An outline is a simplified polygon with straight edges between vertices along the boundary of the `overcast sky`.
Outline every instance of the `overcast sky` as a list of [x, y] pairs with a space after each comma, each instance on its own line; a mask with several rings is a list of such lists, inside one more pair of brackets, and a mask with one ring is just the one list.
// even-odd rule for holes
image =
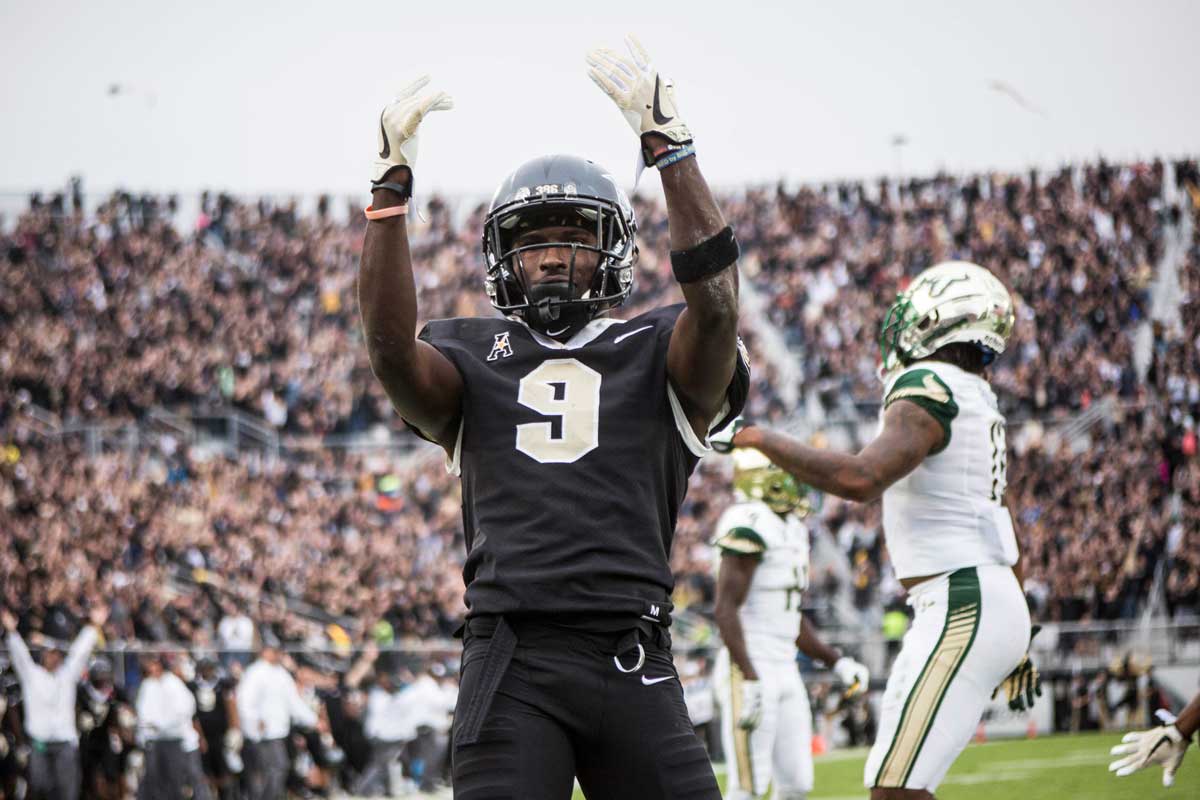
[[636, 32], [663, 73], [675, 78], [679, 108], [696, 136], [702, 166], [713, 184], [867, 176], [896, 171], [896, 133], [909, 140], [899, 155], [904, 173], [1050, 164], [1104, 154], [1117, 159], [1200, 151], [1200, 67], [1194, 47], [1200, 16], [1198, 2], [937, 2], [837, 3], [697, 1], [658, 5], [647, 2], [347, 2], [339, 3], [124, 0], [120, 3], [0, 0], [0, 191], [61, 186], [69, 174], [81, 173], [91, 189], [285, 191], [365, 192], [379, 110], [408, 79], [424, 71], [455, 98], [456, 109], [429, 117], [422, 131], [418, 188], [484, 194], [521, 161], [545, 152], [574, 152], [600, 161], [631, 184], [636, 141], [612, 103], [587, 79], [582, 55], [593, 45], [620, 47], [624, 32]]

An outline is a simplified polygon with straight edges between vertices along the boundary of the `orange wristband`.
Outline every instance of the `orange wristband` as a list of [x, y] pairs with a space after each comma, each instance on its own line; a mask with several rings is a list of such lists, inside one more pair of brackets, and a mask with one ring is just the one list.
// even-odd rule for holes
[[364, 210], [365, 217], [369, 220], [378, 220], [396, 216], [406, 215], [408, 211], [408, 203], [398, 205], [389, 207], [382, 209], [376, 210], [371, 206], [367, 206]]

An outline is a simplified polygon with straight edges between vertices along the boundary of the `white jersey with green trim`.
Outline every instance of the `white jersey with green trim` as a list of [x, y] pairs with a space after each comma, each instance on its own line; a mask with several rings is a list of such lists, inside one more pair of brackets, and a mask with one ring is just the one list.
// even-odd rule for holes
[[739, 615], [751, 660], [793, 661], [796, 653], [795, 640], [799, 633], [802, 595], [808, 584], [809, 558], [809, 536], [807, 528], [794, 513], [782, 518], [761, 501], [738, 502], [725, 510], [717, 524], [713, 541], [717, 569], [722, 553], [754, 556], [760, 559]]
[[930, 412], [945, 427], [947, 439], [914, 470], [883, 493], [883, 524], [888, 550], [898, 578], [934, 575], [962, 568], [989, 564], [1014, 565], [1019, 552], [1009, 511], [1003, 504], [1006, 485], [1007, 454], [1004, 417], [999, 412], [994, 392], [984, 379], [945, 362], [919, 361], [888, 377], [881, 417], [891, 403], [906, 398]]

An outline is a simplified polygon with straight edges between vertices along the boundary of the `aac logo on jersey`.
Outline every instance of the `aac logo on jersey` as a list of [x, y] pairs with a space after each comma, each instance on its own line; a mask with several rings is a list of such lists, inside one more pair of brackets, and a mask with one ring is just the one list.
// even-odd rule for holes
[[513, 353], [510, 343], [510, 332], [495, 333], [492, 349], [486, 359], [489, 362], [502, 358], [512, 357]]

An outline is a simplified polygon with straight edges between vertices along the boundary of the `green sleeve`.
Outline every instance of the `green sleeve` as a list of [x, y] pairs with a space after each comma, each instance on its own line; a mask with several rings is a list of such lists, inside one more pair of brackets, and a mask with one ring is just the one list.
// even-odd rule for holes
[[733, 527], [718, 537], [714, 543], [724, 553], [753, 556], [760, 559], [767, 548], [764, 540], [756, 531], [747, 527]]
[[914, 369], [903, 374], [890, 389], [884, 401], [885, 410], [894, 402], [902, 399], [914, 402], [930, 414], [942, 427], [944, 435], [941, 445], [931, 452], [931, 455], [942, 452], [949, 444], [951, 437], [951, 422], [958, 414], [958, 407], [947, 384], [932, 371], [927, 369]]

